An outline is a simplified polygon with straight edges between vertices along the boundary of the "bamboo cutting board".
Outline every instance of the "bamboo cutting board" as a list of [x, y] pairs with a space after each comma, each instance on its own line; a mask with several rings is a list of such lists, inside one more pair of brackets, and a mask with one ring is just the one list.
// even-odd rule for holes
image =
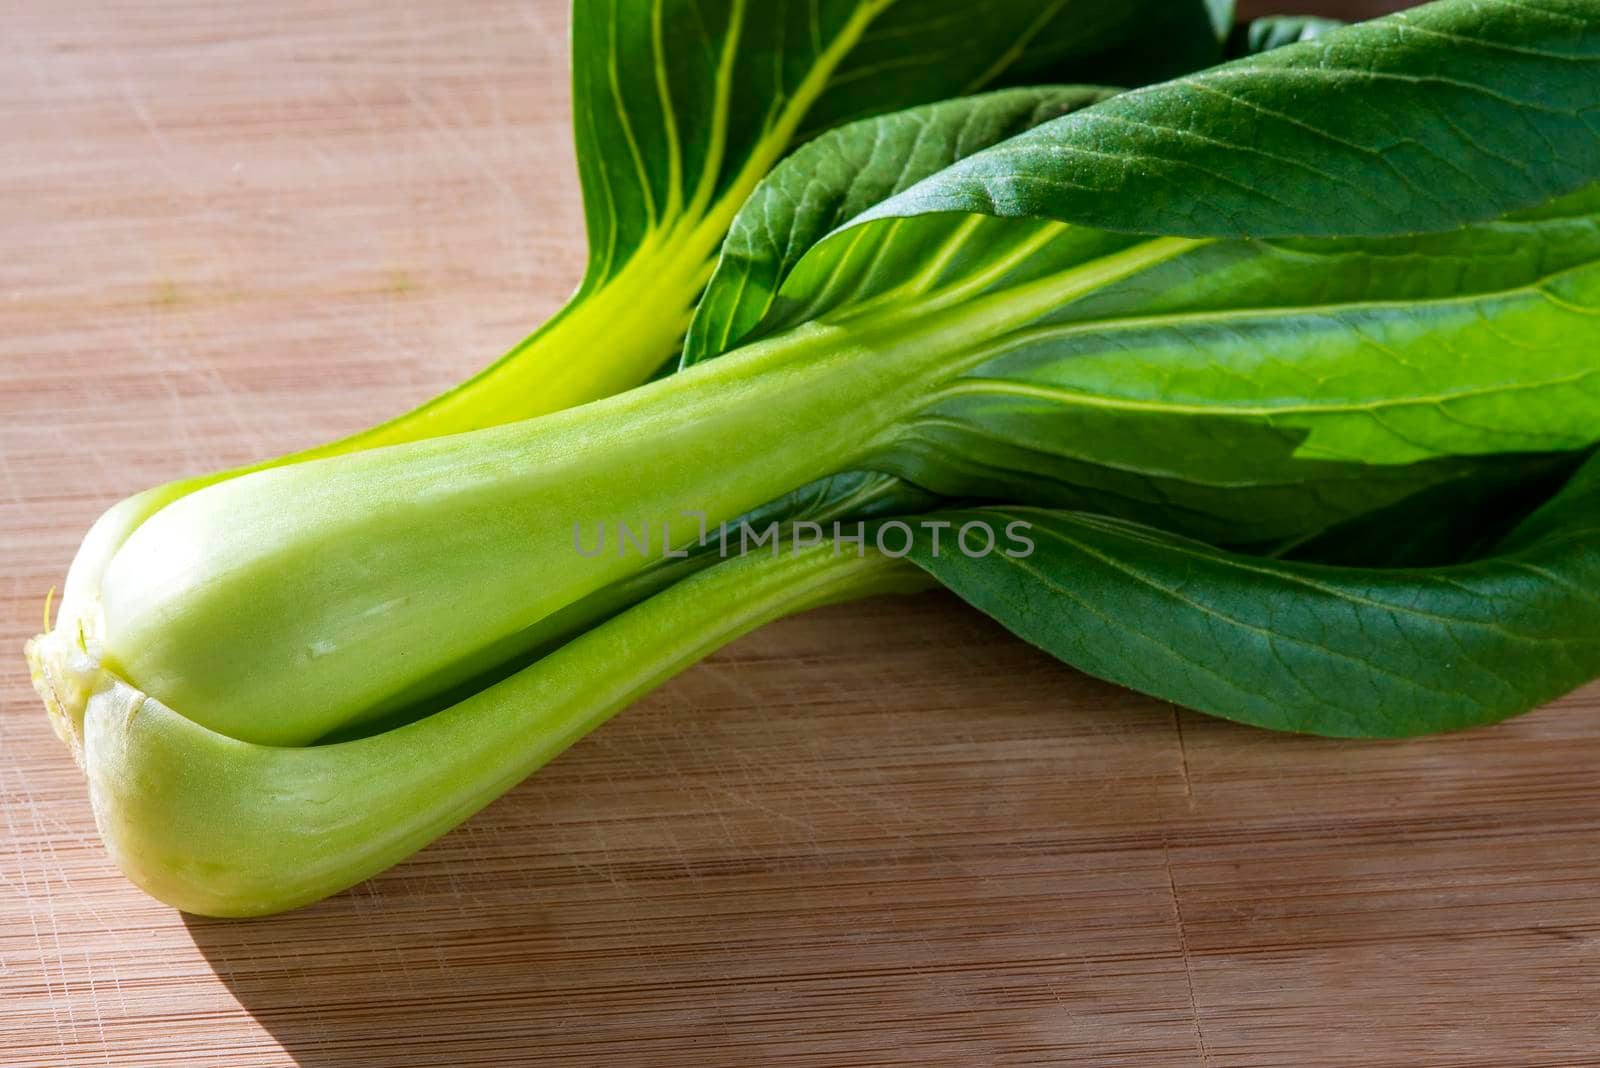
[[457, 832], [373, 882], [301, 913], [246, 924], [187, 919], [145, 898], [120, 878], [97, 843], [80, 776], [31, 695], [19, 651], [88, 522], [115, 498], [166, 479], [305, 446], [393, 414], [479, 366], [554, 308], [581, 270], [581, 231], [566, 120], [565, 5], [557, 2], [10, 2], [0, 16], [0, 684], [0, 1066], [227, 1066], [923, 1064], [1266, 1065], [1600, 1065], [1600, 687], [1502, 727], [1426, 741], [1360, 745], [1275, 736], [1193, 716], [1060, 668], [942, 596], [870, 603], [796, 618], [741, 641], [616, 720]]

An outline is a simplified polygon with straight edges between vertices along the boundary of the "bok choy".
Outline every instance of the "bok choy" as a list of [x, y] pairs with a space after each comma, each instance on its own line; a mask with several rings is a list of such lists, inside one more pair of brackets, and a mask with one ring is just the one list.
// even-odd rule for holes
[[[1133, 0], [1112, 6], [1093, 0], [996, 0], [978, 6], [962, 0], [614, 0], [573, 4], [572, 59], [574, 130], [589, 241], [589, 264], [576, 293], [551, 320], [478, 375], [403, 415], [340, 440], [247, 467], [179, 480], [135, 495], [106, 512], [85, 541], [67, 592], [97, 582], [100, 570], [133, 528], [177, 497], [253, 470], [516, 421], [596, 399], [640, 383], [677, 355], [687, 321], [733, 217], [754, 188], [788, 149], [846, 121], [1060, 71], [1118, 86], [1135, 85], [1213, 63], [1231, 22], [1231, 0]], [[1023, 110], [997, 110], [954, 135], [954, 147], [967, 154], [1055, 114], [1093, 102], [1095, 93], [1074, 92]], [[913, 152], [903, 162], [942, 158], [945, 147], [935, 145], [929, 158]]]
[[[520, 372], [482, 379], [480, 428], [297, 460], [157, 497], [90, 533], [53, 627], [29, 646], [37, 687], [85, 769], [102, 835], [130, 878], [178, 908], [215, 915], [252, 915], [310, 903], [383, 869], [456, 824], [640, 694], [753, 626], [819, 604], [941, 585], [1071, 665], [1199, 710], [1277, 729], [1354, 736], [1397, 736], [1473, 726], [1520, 713], [1600, 674], [1600, 220], [1600, 4], [1587, 0], [1494, 5], [1447, 0], [1137, 90], [1009, 88], [837, 125], [777, 165], [726, 218], [721, 260], [637, 313], [659, 329], [652, 360], [686, 327], [679, 371], [628, 391], [529, 419], [501, 419], [524, 402]], [[613, 175], [682, 167], [682, 148], [634, 140], [591, 161]], [[1409, 530], [1419, 506], [1455, 521]], [[626, 383], [597, 371], [590, 394]], [[619, 345], [642, 337], [619, 317]]]

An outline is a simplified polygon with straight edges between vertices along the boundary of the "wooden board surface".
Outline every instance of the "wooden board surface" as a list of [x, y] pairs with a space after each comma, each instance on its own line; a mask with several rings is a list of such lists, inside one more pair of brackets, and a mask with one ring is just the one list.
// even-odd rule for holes
[[98, 847], [80, 776], [31, 696], [19, 653], [86, 524], [109, 502], [152, 483], [310, 444], [397, 411], [469, 372], [554, 308], [581, 270], [580, 224], [566, 122], [565, 15], [561, 2], [384, 3], [13, 2], [0, 8], [0, 713], [0, 1065], [317, 1066], [595, 1064], [1600, 1065], [1600, 688], [1496, 729], [1403, 744], [1352, 744], [1274, 736], [1196, 717], [1062, 669], [940, 595], [821, 612], [768, 628], [690, 671], [411, 862], [316, 908], [250, 924], [185, 919], [129, 887]]

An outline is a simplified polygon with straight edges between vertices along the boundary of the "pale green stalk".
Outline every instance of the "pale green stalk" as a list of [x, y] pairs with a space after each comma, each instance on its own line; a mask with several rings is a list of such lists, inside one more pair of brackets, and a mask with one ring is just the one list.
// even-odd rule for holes
[[61, 625], [83, 630], [107, 670], [216, 731], [257, 743], [297, 745], [421, 702], [516, 655], [544, 619], [641, 570], [649, 561], [636, 553], [579, 554], [575, 534], [621, 523], [650, 533], [658, 557], [663, 529], [676, 527], [675, 548], [698, 531], [688, 512], [701, 512], [714, 527], [830, 472], [860, 468], [894, 447], [899, 428], [948, 380], [986, 357], [988, 342], [1073, 296], [1191, 248], [1191, 241], [1152, 241], [1056, 275], [924, 314], [895, 305], [839, 325], [811, 324], [615, 398], [527, 422], [258, 472], [201, 490], [167, 505], [134, 531], [104, 570], [97, 601]]
[[894, 450], [899, 430], [951, 379], [986, 358], [993, 340], [1083, 293], [1192, 249], [1189, 240], [1155, 240], [1034, 281], [951, 304], [886, 302], [836, 323], [812, 323], [640, 389], [573, 410], [484, 430], [261, 470], [168, 500], [153, 492], [151, 513], [93, 575], [78, 569], [62, 618], [28, 648], [37, 689], [85, 768], [102, 833], [122, 868], [156, 897], [192, 911], [221, 915], [264, 914], [319, 899], [392, 864], [466, 817], [631, 700], [718, 645], [773, 618], [818, 604], [927, 585], [919, 569], [871, 550], [827, 544], [715, 563], [620, 611], [612, 593], [660, 561], [633, 553], [580, 554], [574, 534], [621, 522], [653, 534], [675, 526], [674, 547], [698, 538], [697, 510], [713, 528], [810, 481]]
[[78, 740], [99, 830], [115, 860], [131, 880], [159, 899], [186, 911], [213, 916], [250, 916], [280, 911], [316, 901], [384, 870], [465, 819], [641, 695], [730, 640], [784, 615], [861, 596], [921, 589], [929, 582], [914, 566], [873, 553], [860, 557], [822, 545], [798, 554], [731, 560], [692, 576], [576, 638], [530, 667], [432, 716], [366, 738], [308, 748], [257, 745], [215, 732], [102, 671], [75, 680], [57, 664], [55, 683], [91, 687], [75, 719], [62, 725]]

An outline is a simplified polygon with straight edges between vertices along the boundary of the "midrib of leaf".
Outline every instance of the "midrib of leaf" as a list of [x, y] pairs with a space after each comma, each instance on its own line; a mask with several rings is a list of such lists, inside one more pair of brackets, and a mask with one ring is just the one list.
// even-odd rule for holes
[[[1284, 568], [1275, 569], [1250, 562], [1243, 556], [1223, 556], [1212, 549], [1184, 543], [1180, 538], [1160, 539], [1149, 535], [1132, 524], [1102, 521], [1100, 517], [1078, 516], [1077, 521], [1088, 526], [1098, 526], [1121, 537], [1133, 537], [1172, 553], [1293, 586], [1297, 586], [1356, 606], [1394, 613], [1403, 613], [1446, 625], [1472, 627], [1501, 635], [1510, 640], [1524, 640], [1522, 636], [1491, 620], [1434, 612], [1409, 604], [1401, 605], [1365, 596]], [[1045, 532], [1046, 536], [1072, 545], [1146, 581], [1142, 574], [1124, 564], [1113, 563], [1110, 558], [1051, 528]], [[1556, 639], [1545, 638], [1536, 640], [1551, 641]], [[1167, 587], [1151, 582], [1159, 588]]]
[[[611, 226], [611, 248], [597, 262], [585, 288], [597, 289], [614, 283], [634, 261], [647, 261], [655, 289], [671, 289], [687, 308], [714, 265], [708, 261], [751, 191], [784, 154], [812, 105], [829, 86], [834, 73], [874, 20], [899, 0], [871, 0], [858, 6], [837, 34], [820, 50], [802, 79], [767, 123], [767, 129], [719, 197], [717, 193], [726, 159], [735, 67], [749, 0], [733, 0], [727, 31], [723, 38], [716, 77], [716, 104], [711, 117], [708, 149], [692, 194], [686, 197], [681, 142], [666, 72], [662, 0], [654, 0], [652, 7], [652, 47], [656, 60], [653, 80], [668, 143], [668, 202], [658, 206], [651, 190], [648, 171], [625, 107], [617, 56], [615, 15], [611, 21], [611, 46], [606, 65], [613, 106], [629, 149], [635, 175], [649, 219], [647, 231], [619, 267], [615, 258], [616, 225]], [[609, 214], [615, 217], [610, 183], [605, 183]], [[813, 9], [811, 20], [815, 31], [817, 16]]]
[[[1350, 466], [1380, 464], [1404, 471], [1416, 460], [1456, 454], [1457, 449], [1426, 431], [1413, 442], [1409, 422], [1380, 419], [1387, 410], [1439, 408], [1438, 425], [1457, 424], [1499, 439], [1496, 451], [1567, 449], [1589, 445], [1590, 439], [1564, 423], [1558, 440], [1553, 426], [1541, 437], [1535, 424], [1503, 426], [1494, 418], [1474, 420], [1456, 404], [1477, 397], [1570, 389], [1600, 376], [1581, 366], [1580, 351], [1569, 352], [1565, 367], [1543, 371], [1537, 364], [1526, 374], [1507, 362], [1503, 385], [1481, 379], [1470, 388], [1449, 390], [1445, 382], [1417, 377], [1399, 397], [1319, 402], [1295, 400], [1316, 396], [1292, 384], [1272, 395], [1289, 398], [1275, 403], [1236, 395], [1220, 401], [1172, 401], [1157, 390], [1151, 399], [1118, 397], [1119, 382], [1078, 388], [1009, 381], [1010, 367], [993, 376], [981, 365], [1031, 343], [1076, 339], [1072, 349], [1093, 357], [1098, 336], [1110, 342], [1133, 333], [1151, 333], [1156, 359], [1169, 347], [1174, 361], [1184, 361], [1184, 351], [1199, 352], [1184, 335], [1194, 328], [1208, 327], [1224, 338], [1249, 324], [1270, 325], [1320, 318], [1331, 340], [1343, 333], [1372, 360], [1386, 353], [1401, 367], [1414, 364], [1410, 350], [1387, 348], [1388, 335], [1361, 326], [1369, 315], [1381, 321], [1401, 313], [1430, 321], [1439, 314], [1486, 345], [1519, 346], [1522, 334], [1499, 331], [1496, 302], [1511, 302], [1513, 330], [1561, 322], [1547, 313], [1564, 302], [1549, 297], [1561, 278], [1594, 269], [1593, 263], [1535, 257], [1512, 278], [1449, 295], [1401, 300], [1331, 298], [1325, 303], [1292, 303], [1108, 317], [1040, 325], [1014, 303], [1015, 291], [997, 290], [982, 298], [983, 305], [1006, 314], [990, 320], [991, 336], [966, 349], [957, 334], [971, 339], [958, 324], [947, 335], [925, 325], [945, 303], [960, 303], [959, 314], [971, 310], [970, 291], [1004, 282], [1009, 266], [1027, 260], [1017, 246], [1034, 247], [1037, 235], [1021, 230], [1003, 248], [984, 241], [981, 261], [963, 264], [961, 273], [941, 289], [924, 268], [931, 258], [948, 264], [957, 245], [982, 242], [970, 229], [948, 224], [936, 240], [916, 245], [915, 265], [923, 295], [903, 304], [908, 294], [889, 290], [852, 304], [849, 291], [871, 286], [860, 274], [870, 275], [898, 261], [885, 253], [889, 228], [911, 226], [914, 219], [880, 220], [833, 235], [833, 255], [822, 255], [810, 279], [796, 288], [817, 298], [804, 314], [786, 307], [778, 321], [813, 317], [818, 305], [835, 307], [816, 319], [854, 333], [895, 321], [945, 347], [944, 378], [933, 380], [917, 409], [908, 411], [897, 435], [877, 461], [910, 481], [965, 494], [981, 457], [987, 457], [995, 479], [1025, 477], [1063, 489], [1053, 500], [1074, 507], [1096, 507], [1099, 498], [1127, 496], [1123, 491], [1096, 479], [1080, 484], [1074, 476], [1055, 481], [1046, 473], [1065, 463], [1071, 469], [1079, 465], [1136, 478], [1153, 491], [1154, 497], [1133, 496], [1145, 516], [1157, 505], [1205, 517], [1209, 522], [1182, 530], [1213, 536], [1214, 520], [1232, 515], [1242, 501], [1221, 501], [1218, 508], [1172, 500], [1162, 486], [1193, 487], [1197, 493], [1286, 490], [1301, 495], [1283, 506], [1293, 511], [1301, 498], [1323, 503], [1330, 514], [1351, 515], [1358, 505], [1339, 488], [1351, 482]], [[1304, 463], [1231, 481], [1204, 465], [1164, 464], [1158, 455], [1127, 455], [1072, 437], [1072, 409], [1126, 411], [1133, 418], [1230, 419], [1277, 431], [1287, 461], [1338, 461], [1322, 476], [1318, 464]], [[1336, 450], [1305, 439], [1303, 418], [1352, 416], [1351, 427], [1367, 413], [1400, 448], [1395, 454], [1382, 456], [1364, 443]], [[985, 391], [1039, 400], [1039, 405], [1018, 409], [1020, 414], [1054, 412], [1064, 421], [1059, 435], [1035, 436], [1033, 424], [1008, 424], [1002, 411], [998, 421], [942, 403], [960, 397], [982, 396]], [[1083, 262], [1070, 269], [1028, 282], [1050, 294], [1038, 307], [1051, 318], [1071, 314]], [[1341, 255], [1386, 255], [1385, 240], [1348, 247], [1332, 245]], [[1510, 220], [1482, 225], [1485, 230], [1515, 231], [1535, 225]], [[1544, 224], [1587, 223], [1588, 216], [1554, 217]], [[1150, 254], [1142, 243], [1124, 251], [1137, 260]], [[1304, 249], [1282, 246], [1291, 254], [1327, 253], [1313, 245]], [[1212, 239], [1191, 239], [1186, 251], [1218, 243]], [[1324, 500], [1321, 482], [1338, 483], [1333, 496]], [[1439, 257], [1413, 251], [1407, 255], [1429, 264]], [[973, 437], [990, 440], [999, 453], [992, 456]], [[1240, 291], [1238, 295], [1259, 303], [1262, 292]], [[1390, 500], [1390, 490], [1379, 488], [1375, 499]], [[861, 234], [882, 227], [876, 241]], [[1280, 242], [1262, 242], [1262, 249], [1279, 249]], [[1018, 452], [1038, 456], [1036, 464]], [[943, 299], [958, 294], [968, 301]], [[1150, 267], [1162, 257], [1150, 256]], [[1181, 448], [1170, 459], [1180, 461]]]
[[[720, 172], [726, 148], [733, 89], [733, 74], [743, 30], [747, 0], [734, 0], [729, 31], [724, 40], [716, 74], [717, 100], [711, 120], [710, 143], [706, 158], [706, 162], [688, 210], [692, 213], [698, 208], [702, 208], [714, 189], [716, 177]], [[670, 99], [664, 87], [661, 91], [665, 108], [670, 112]], [[658, 83], [662, 78], [662, 65], [658, 65]], [[681, 185], [681, 178], [673, 184], [676, 192]]]
[[[1047, 246], [1068, 227], [1066, 223], [1045, 221], [1038, 225], [1036, 233], [1020, 242], [1009, 253], [994, 259], [983, 268], [943, 287], [932, 289], [932, 283], [969, 240], [976, 226], [953, 235], [950, 248], [942, 253], [937, 261], [938, 270], [926, 277], [919, 276], [902, 289], [891, 290], [884, 299], [899, 300], [901, 294], [926, 295], [920, 306], [930, 311], [946, 307], [983, 292]], [[973, 222], [985, 221], [983, 216], [973, 216]], [[1201, 242], [1193, 242], [1189, 248], [1198, 247]]]
[[1342, 736], [1403, 736], [1488, 723], [1525, 710], [1592, 676], [1600, 647], [1591, 638], [1599, 599], [1591, 585], [1595, 563], [1583, 497], [1571, 495], [1576, 481], [1565, 492], [1561, 523], [1543, 530], [1532, 540], [1467, 564], [1379, 571], [1276, 562], [1233, 553], [1126, 522], [1080, 513], [1011, 507], [943, 515], [958, 525], [969, 517], [1027, 521], [1043, 552], [1025, 560], [993, 554], [979, 561], [930, 556], [924, 544], [912, 556], [921, 566], [1026, 639], [1089, 672], [1213, 714], [1262, 726]]
[[1009, 333], [1082, 296], [1183, 255], [1206, 243], [1203, 239], [1155, 238], [1016, 286], [948, 306], [935, 300], [931, 304], [874, 302], [872, 314], [863, 313], [856, 321], [869, 337], [885, 339], [892, 347], [925, 346], [927, 337], [940, 339], [939, 354], [923, 361], [931, 365], [929, 376], [941, 379], [970, 369], [988, 357], [989, 339]]
[[[963, 318], [972, 314], [997, 327], [1002, 321], [1010, 326], [987, 337], [1012, 337], [1011, 331], [1110, 283], [1212, 243], [1216, 239], [1172, 237], [1151, 238], [1119, 251], [992, 294], [983, 292], [1068, 228], [1067, 224], [1040, 221], [1041, 232], [1028, 236], [980, 270], [938, 287], [938, 277], [991, 219], [972, 214], [943, 240], [926, 265], [912, 277], [866, 299], [857, 299], [875, 281], [880, 262], [894, 259], [893, 240], [904, 219], [883, 219], [866, 226], [848, 225], [827, 239], [843, 245], [822, 283], [812, 287], [812, 295], [800, 309], [786, 309], [784, 320], [795, 323], [819, 319], [840, 322], [871, 321], [884, 324], [905, 324], [939, 315]], [[847, 294], [835, 295], [862, 244], [870, 245], [872, 260]], [[988, 319], [990, 311], [999, 313], [1002, 318]]]
[[[1275, 631], [1230, 613], [1158, 580], [1130, 564], [1119, 560], [1080, 540], [1071, 538], [1053, 528], [1035, 526], [1030, 532], [1056, 541], [1088, 556], [1182, 606], [1198, 612], [1226, 626], [1250, 632], [1265, 641], [1276, 657], [1276, 644], [1281, 642], [1313, 649], [1321, 654], [1359, 666], [1362, 670], [1378, 672], [1403, 687], [1448, 696], [1458, 695], [1426, 686], [1414, 679], [1339, 650], [1295, 636]], [[1044, 572], [1021, 561], [1002, 556], [1001, 559], [1028, 572], [1054, 592], [1082, 601]], [[1307, 695], [1316, 698], [1316, 690], [1301, 680], [1285, 662], [1278, 658], [1281, 667]], [[1410, 612], [1394, 606], [1378, 605], [1382, 610], [1392, 613]], [[1222, 675], [1213, 672], [1213, 676], [1228, 682]]]
[[[674, 218], [682, 207], [683, 160], [682, 151], [667, 73], [667, 62], [663, 22], [664, 0], [651, 0], [651, 45], [654, 58], [654, 81], [661, 108], [663, 125], [668, 147], [668, 200], [665, 214]], [[736, 46], [742, 23], [744, 0], [733, 0], [733, 13], [730, 19], [730, 28], [724, 47], [724, 60], [730, 44]], [[717, 112], [726, 115], [725, 90], [720, 83]], [[616, 58], [614, 51], [610, 62], [615, 72]], [[614, 92], [619, 90], [613, 75]]]
[[1031, 42], [1065, 7], [1068, 0], [1051, 0], [1050, 3], [1043, 4], [1039, 15], [1019, 36], [1015, 44], [956, 95], [966, 95], [997, 78], [1022, 56]]
[[[719, 104], [713, 126], [713, 139], [696, 193], [676, 223], [671, 241], [682, 248], [684, 259], [692, 252], [698, 260], [708, 258], [723, 238], [738, 211], [758, 183], [785, 152], [809, 109], [828, 86], [835, 70], [860, 40], [870, 23], [898, 0], [873, 0], [860, 6], [817, 58], [779, 112], [722, 195], [712, 202], [726, 149], [727, 116], [731, 91], [731, 53], [726, 67], [719, 71]], [[683, 223], [690, 227], [687, 233], [676, 232]], [[737, 0], [742, 11], [745, 0]]]
[[973, 395], [1004, 395], [1039, 399], [1068, 406], [1194, 416], [1262, 417], [1373, 412], [1393, 408], [1439, 405], [1466, 399], [1573, 385], [1600, 374], [1599, 367], [1555, 378], [1507, 383], [1462, 390], [1384, 398], [1363, 402], [1318, 403], [1298, 400], [1272, 405], [1221, 402], [1200, 404], [1095, 394], [1084, 391], [1002, 379], [974, 377], [963, 378], [936, 394], [929, 403]]
[[[621, 21], [618, 15], [618, 0], [610, 0], [611, 16], [608, 21], [610, 35], [608, 43], [607, 70], [613, 109], [619, 122], [633, 162], [636, 179], [649, 222], [647, 229], [654, 230], [659, 224], [659, 213], [651, 187], [649, 172], [636, 138], [627, 110], [623, 105], [624, 98], [618, 60], [617, 28]], [[663, 96], [663, 107], [670, 106]]]
[[[972, 395], [1002, 395], [1037, 398], [1063, 404], [1116, 411], [1138, 411], [1179, 416], [1252, 416], [1261, 417], [1368, 412], [1389, 408], [1411, 408], [1492, 395], [1572, 385], [1600, 375], [1600, 367], [1563, 376], [1433, 393], [1419, 393], [1370, 401], [1287, 401], [1281, 404], [1245, 404], [1234, 401], [1213, 401], [1203, 404], [1135, 397], [1117, 397], [1064, 387], [981, 377], [964, 377], [930, 398], [930, 404]], [[1097, 322], [1056, 332], [1055, 337], [1069, 337], [1078, 334], [1108, 333]], [[1010, 344], [980, 353], [982, 358], [992, 358], [1017, 346]], [[1360, 310], [1361, 305], [1349, 304], [1338, 310]]]
[[[1302, 399], [1269, 404], [1217, 399], [1201, 403], [1116, 395], [986, 376], [956, 378], [929, 397], [929, 408], [947, 400], [977, 395], [1003, 395], [1037, 399], [1068, 407], [1187, 416], [1223, 416], [1272, 419], [1300, 415], [1369, 413], [1398, 408], [1441, 405], [1473, 398], [1574, 385], [1600, 375], [1600, 366], [1569, 374], [1461, 389], [1387, 396], [1367, 401], [1314, 401]], [[1555, 279], [1595, 269], [1592, 264], [1547, 275], [1522, 286], [1423, 301], [1369, 301], [1283, 307], [1267, 307], [1133, 317], [1038, 327], [1011, 332], [963, 355], [959, 365], [971, 368], [1032, 344], [1086, 337], [1158, 332], [1199, 325], [1228, 326], [1318, 317], [1335, 320], [1365, 313], [1480, 306], [1488, 302], [1521, 296], [1536, 297], [1564, 312], [1592, 317], [1600, 314], [1600, 309], [1587, 309], [1555, 296], [1548, 287]], [[1070, 281], [1063, 291], [1062, 305], [1068, 302], [1073, 285]], [[1031, 284], [1045, 286], [1059, 276], [1050, 276]], [[1382, 348], [1368, 338], [1360, 343]], [[1077, 276], [1082, 266], [1066, 273]]]
[[[713, 253], [745, 198], [783, 153], [805, 115], [868, 26], [896, 0], [874, 0], [859, 7], [824, 50], [770, 124], [768, 133], [746, 160], [725, 192], [713, 202], [725, 155], [732, 87], [731, 72], [738, 45], [738, 25], [731, 28], [723, 49], [712, 141], [694, 196], [682, 207], [665, 214], [658, 213], [642, 169], [639, 176], [653, 223], [631, 254], [617, 266], [610, 249], [595, 277], [586, 278], [584, 295], [552, 322], [467, 382], [398, 419], [334, 446], [339, 452], [467, 430], [554, 411], [628, 388], [647, 376], [687, 325], [694, 299], [714, 268]], [[636, 361], [566, 359], [550, 362], [532, 358], [533, 348], [570, 353], [616, 352], [618, 337], [630, 339]], [[615, 50], [608, 59], [615, 106], [621, 108]], [[668, 88], [658, 73], [656, 85], [664, 113], [671, 114]], [[620, 116], [637, 166], [644, 166], [625, 115]], [[745, 14], [747, 0], [735, 0], [737, 14]], [[676, 166], [681, 170], [681, 152], [675, 148]], [[614, 246], [619, 227], [609, 227]], [[658, 339], [654, 344], [637, 343], [643, 338]], [[679, 144], [674, 125], [671, 145]]]

